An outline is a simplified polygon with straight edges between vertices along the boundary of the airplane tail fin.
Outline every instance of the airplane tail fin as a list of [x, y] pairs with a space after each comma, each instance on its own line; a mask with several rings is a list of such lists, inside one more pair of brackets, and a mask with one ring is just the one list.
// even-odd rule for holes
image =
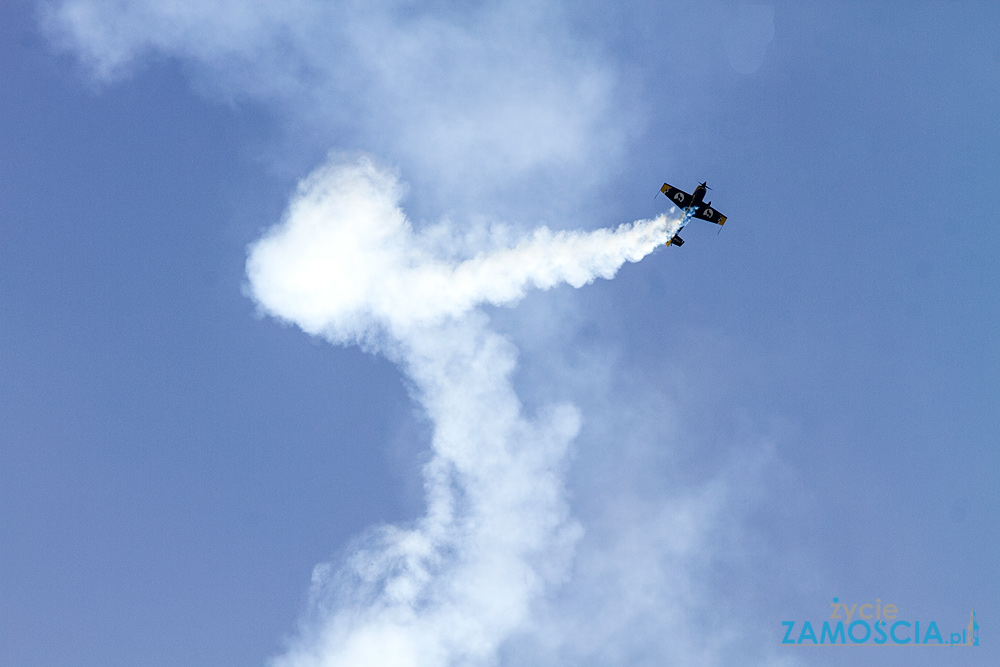
[[682, 246], [684, 243], [683, 239], [677, 235], [676, 235], [666, 241], [666, 246], [674, 245], [678, 246]]

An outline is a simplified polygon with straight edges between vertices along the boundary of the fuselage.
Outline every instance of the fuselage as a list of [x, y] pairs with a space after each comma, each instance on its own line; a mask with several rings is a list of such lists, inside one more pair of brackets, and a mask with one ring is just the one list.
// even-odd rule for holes
[[694, 204], [684, 209], [683, 208], [684, 214], [674, 234], [675, 238], [679, 233], [690, 221], [698, 210], [696, 206]]
[[704, 201], [704, 197], [707, 191], [707, 182], [704, 182], [697, 186], [693, 192], [691, 202], [687, 207], [683, 208], [684, 215], [674, 235], [675, 237], [679, 233], [702, 208], [706, 206]]
[[704, 182], [696, 187], [692, 195], [692, 201], [689, 207], [695, 208], [696, 211], [702, 206], [707, 189], [707, 182]]

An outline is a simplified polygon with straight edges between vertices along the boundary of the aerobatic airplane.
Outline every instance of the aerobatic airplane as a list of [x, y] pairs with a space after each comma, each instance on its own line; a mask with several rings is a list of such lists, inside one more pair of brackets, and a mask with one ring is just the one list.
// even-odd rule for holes
[[679, 227], [672, 237], [665, 242], [667, 246], [674, 245], [681, 246], [684, 242], [678, 234], [690, 221], [694, 217], [720, 225], [724, 224], [727, 218], [711, 207], [711, 202], [705, 203], [703, 199], [708, 188], [707, 182], [702, 182], [694, 191], [693, 195], [689, 194], [666, 183], [662, 186], [661, 190], [684, 214]]

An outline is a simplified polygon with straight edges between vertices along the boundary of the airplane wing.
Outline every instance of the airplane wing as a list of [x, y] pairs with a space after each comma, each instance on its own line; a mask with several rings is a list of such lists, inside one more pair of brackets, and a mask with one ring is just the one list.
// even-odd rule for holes
[[691, 195], [666, 183], [665, 182], [661, 188], [661, 192], [669, 199], [679, 208], [685, 208], [690, 205], [693, 198]]
[[722, 226], [728, 218], [709, 206], [700, 209], [694, 216], [694, 217], [714, 223]]

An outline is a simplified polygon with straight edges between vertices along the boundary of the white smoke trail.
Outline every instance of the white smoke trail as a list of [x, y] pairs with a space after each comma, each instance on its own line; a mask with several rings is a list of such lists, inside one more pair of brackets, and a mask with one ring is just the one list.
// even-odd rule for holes
[[489, 664], [501, 642], [528, 620], [531, 604], [547, 587], [564, 576], [580, 528], [570, 519], [564, 495], [561, 468], [567, 447], [579, 429], [579, 416], [573, 405], [552, 406], [533, 421], [525, 417], [510, 382], [517, 352], [507, 339], [489, 330], [479, 304], [514, 304], [532, 287], [547, 289], [563, 282], [578, 287], [599, 278], [610, 278], [626, 261], [638, 261], [666, 239], [678, 222], [663, 217], [590, 232], [552, 232], [543, 227], [511, 247], [496, 246], [459, 262], [441, 230], [416, 233], [399, 207], [401, 189], [394, 175], [364, 159], [351, 163], [331, 163], [304, 180], [282, 223], [251, 247], [247, 268], [251, 294], [266, 312], [334, 342], [374, 345], [397, 362], [414, 382], [416, 397], [433, 423], [432, 458], [424, 470], [428, 513], [410, 529], [387, 527], [373, 534], [340, 571], [317, 567], [313, 590], [316, 616], [286, 655], [276, 660], [278, 667], [419, 667]]
[[353, 165], [332, 164], [316, 171], [302, 183], [285, 222], [254, 246], [247, 266], [255, 298], [272, 314], [294, 322], [313, 335], [322, 334], [336, 342], [347, 342], [372, 333], [381, 326], [400, 339], [412, 327], [429, 326], [463, 315], [480, 304], [505, 305], [518, 301], [531, 286], [545, 290], [563, 282], [578, 288], [598, 277], [611, 278], [623, 263], [638, 261], [667, 239], [675, 224], [664, 216], [591, 232], [552, 232], [543, 226], [512, 248], [497, 248], [461, 262], [449, 261], [450, 249], [440, 247], [439, 233], [416, 234], [398, 205], [401, 190], [393, 174], [377, 169], [370, 160], [364, 159]]

